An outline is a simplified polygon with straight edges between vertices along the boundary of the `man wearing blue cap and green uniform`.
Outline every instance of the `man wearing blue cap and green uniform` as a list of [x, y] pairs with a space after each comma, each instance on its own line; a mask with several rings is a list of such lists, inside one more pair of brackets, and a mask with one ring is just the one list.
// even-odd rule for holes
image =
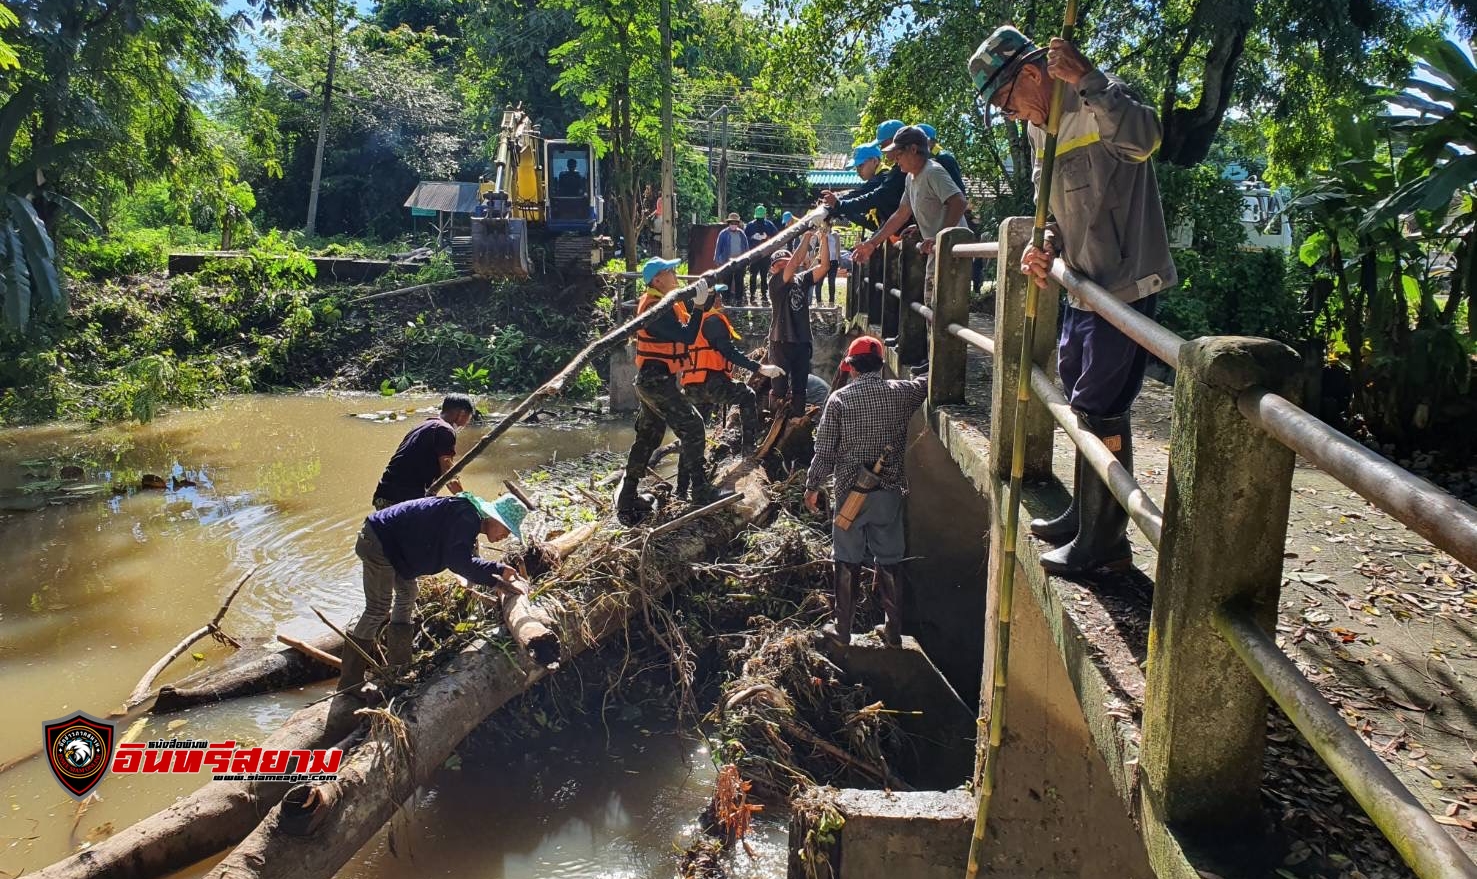
[[[1159, 147], [1162, 129], [1155, 111], [1132, 94], [1124, 82], [1096, 68], [1070, 43], [1057, 37], [1043, 50], [1013, 27], [1003, 25], [981, 44], [967, 65], [988, 123], [991, 110], [1028, 123], [1027, 133], [1036, 151], [1036, 175], [1040, 173], [1054, 79], [1065, 84], [1049, 208], [1054, 221], [1047, 231], [1045, 249], [1027, 248], [1020, 268], [1044, 288], [1056, 257], [1139, 312], [1152, 317], [1159, 292], [1177, 283], [1155, 175], [1149, 159]], [[1132, 469], [1130, 408], [1141, 388], [1148, 355], [1140, 346], [1068, 291], [1068, 303], [1059, 341], [1058, 364], [1065, 391], [1083, 427], [1101, 438], [1131, 473]], [[1052, 573], [1069, 576], [1132, 564], [1131, 549], [1126, 534], [1128, 515], [1078, 452], [1073, 502], [1060, 517], [1030, 523], [1033, 534], [1060, 547], [1042, 556], [1042, 566]]]
[[[411, 619], [417, 593], [416, 578], [450, 570], [474, 584], [512, 591], [522, 588], [512, 567], [480, 558], [477, 542], [479, 533], [493, 543], [511, 535], [521, 540], [521, 525], [529, 510], [513, 495], [505, 495], [490, 503], [466, 491], [450, 497], [423, 497], [390, 506], [366, 517], [354, 550], [362, 563], [365, 608], [349, 635], [364, 654], [377, 658], [376, 635], [387, 619], [384, 659], [391, 670], [402, 670], [409, 663], [415, 627]], [[353, 695], [363, 682], [367, 664], [358, 650], [345, 646], [339, 689]]]
[[[871, 231], [876, 229], [895, 212], [903, 197], [907, 174], [898, 168], [894, 167], [885, 173], [879, 174], [864, 186], [850, 192], [844, 199], [829, 191], [822, 191], [821, 196], [826, 205], [834, 209], [833, 215], [839, 214]], [[892, 119], [878, 125], [875, 141], [857, 148], [854, 158], [855, 162], [870, 161], [874, 149], [879, 163], [883, 154], [891, 148], [894, 135], [905, 126], [901, 120]], [[865, 158], [861, 158], [863, 149], [867, 150]]]
[[[753, 220], [745, 226], [744, 231], [748, 240], [749, 250], [757, 247], [778, 233], [778, 229], [773, 222], [767, 219], [767, 209], [762, 205], [754, 207]], [[760, 296], [764, 296], [764, 304], [768, 306], [767, 281], [770, 270], [771, 258], [767, 255], [754, 260], [749, 264], [748, 277], [748, 285], [753, 297], [752, 302], [757, 304]], [[750, 304], [751, 300], [745, 295], [743, 304]]]
[[[638, 493], [638, 482], [648, 472], [649, 462], [670, 427], [680, 440], [679, 481], [690, 485], [693, 502], [708, 503], [729, 492], [716, 491], [709, 483], [704, 463], [705, 443], [703, 419], [679, 387], [678, 380], [690, 360], [689, 350], [701, 332], [704, 312], [713, 294], [704, 280], [698, 280], [691, 313], [680, 301], [636, 333], [636, 371], [635, 390], [639, 403], [634, 440], [616, 497], [617, 518], [625, 525], [637, 525], [650, 509], [650, 501]], [[642, 276], [647, 288], [638, 302], [637, 313], [642, 314], [681, 284], [674, 273], [679, 261], [653, 258], [642, 265]]]

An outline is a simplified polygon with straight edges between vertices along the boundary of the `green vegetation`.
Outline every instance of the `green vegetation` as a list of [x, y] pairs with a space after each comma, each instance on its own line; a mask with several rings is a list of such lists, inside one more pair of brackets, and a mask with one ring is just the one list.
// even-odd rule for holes
[[[600, 158], [610, 235], [630, 268], [650, 245], [660, 149], [660, 4], [655, 0], [383, 1], [369, 14], [345, 0], [253, 0], [245, 17], [231, 17], [213, 0], [36, 0], [0, 14], [0, 324], [0, 418], [150, 417], [159, 405], [189, 405], [227, 390], [332, 383], [392, 392], [414, 386], [513, 391], [548, 373], [591, 330], [588, 307], [496, 287], [478, 308], [459, 294], [353, 309], [353, 292], [314, 287], [304, 255], [381, 257], [431, 242], [402, 205], [419, 179], [475, 180], [488, 169], [489, 143], [504, 106], [528, 106], [544, 134], [589, 142]], [[1079, 33], [1088, 56], [1125, 79], [1157, 107], [1166, 129], [1157, 162], [1172, 224], [1193, 228], [1193, 246], [1178, 253], [1183, 284], [1163, 299], [1161, 317], [1183, 333], [1253, 333], [1328, 352], [1331, 367], [1348, 370], [1351, 412], [1378, 438], [1405, 448], [1438, 442], [1471, 411], [1473, 162], [1471, 62], [1447, 36], [1472, 28], [1471, 9], [1422, 0], [1274, 4], [1253, 0], [1181, 0], [1149, 5], [1115, 1], [1089, 9]], [[1030, 152], [1020, 125], [981, 126], [964, 63], [984, 35], [1009, 19], [1040, 40], [1057, 28], [1065, 0], [1021, 8], [997, 1], [951, 6], [912, 0], [768, 0], [756, 11], [735, 0], [672, 0], [678, 240], [717, 209], [716, 171], [704, 147], [729, 132], [728, 210], [802, 208], [809, 196], [787, 158], [843, 148], [838, 127], [862, 142], [882, 118], [932, 122], [967, 174], [995, 193], [973, 205], [983, 227], [1031, 209]], [[1236, 191], [1220, 177], [1230, 161], [1297, 193], [1295, 254], [1244, 251]], [[160, 279], [168, 253], [177, 250], [247, 249], [250, 258], [213, 266], [192, 279]], [[444, 251], [414, 277], [428, 283], [456, 275]]]

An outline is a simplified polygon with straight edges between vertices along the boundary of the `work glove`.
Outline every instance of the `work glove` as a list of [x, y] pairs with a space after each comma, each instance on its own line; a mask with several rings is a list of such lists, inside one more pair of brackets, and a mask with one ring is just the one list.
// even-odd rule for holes
[[760, 366], [758, 371], [764, 376], [772, 379], [780, 377], [785, 374], [785, 370], [778, 365], [770, 364], [765, 364]]
[[705, 308], [712, 299], [712, 291], [706, 279], [700, 278], [693, 283], [693, 303], [700, 309]]

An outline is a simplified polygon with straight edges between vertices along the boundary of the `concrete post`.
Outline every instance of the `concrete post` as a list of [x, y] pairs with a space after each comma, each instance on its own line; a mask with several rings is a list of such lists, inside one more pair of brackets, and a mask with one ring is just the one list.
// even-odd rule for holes
[[[991, 392], [991, 440], [989, 450], [992, 470], [1003, 479], [1009, 479], [1012, 454], [1021, 345], [1023, 341], [1025, 299], [1030, 279], [1019, 270], [1021, 258], [1032, 237], [1033, 219], [1028, 217], [1011, 217], [1002, 222], [999, 233], [1000, 254], [997, 263], [993, 373]], [[1033, 396], [1026, 407], [1026, 446], [1024, 475], [1028, 479], [1039, 479], [1051, 475], [1054, 422], [1044, 405]], [[1057, 319], [1059, 308], [1059, 287], [1054, 283], [1038, 291], [1032, 361], [1054, 376]]]
[[928, 325], [926, 320], [911, 308], [911, 303], [923, 301], [927, 261], [925, 256], [914, 251], [906, 262], [901, 288], [903, 295], [899, 307], [897, 334], [897, 351], [900, 362], [911, 365], [917, 364], [927, 357], [928, 345]]
[[1212, 626], [1212, 611], [1231, 600], [1249, 602], [1260, 625], [1274, 633], [1294, 464], [1294, 453], [1251, 425], [1237, 412], [1237, 393], [1256, 384], [1296, 400], [1301, 380], [1298, 354], [1272, 340], [1242, 337], [1205, 337], [1184, 344], [1176, 380], [1168, 480], [1150, 631], [1141, 759], [1146, 809], [1181, 833], [1207, 840], [1229, 839], [1259, 824], [1267, 697], [1256, 679]]
[[929, 406], [963, 403], [965, 398], [966, 343], [949, 333], [946, 329], [951, 322], [967, 327], [969, 318], [969, 301], [972, 261], [955, 257], [952, 253], [953, 247], [973, 241], [969, 229], [951, 228], [940, 233], [935, 243], [934, 314], [930, 336]]
[[912, 247], [906, 243], [899, 248], [897, 261], [898, 265], [897, 271], [892, 275], [897, 278], [897, 283], [890, 285], [883, 295], [882, 304], [881, 334], [884, 339], [896, 338], [898, 334], [900, 300], [891, 295], [891, 290], [897, 289], [901, 290], [906, 287], [906, 280], [911, 262], [916, 261], [918, 255]]
[[864, 295], [869, 283], [869, 275], [870, 259], [866, 261], [853, 261], [846, 280], [845, 317], [848, 323], [860, 312]]

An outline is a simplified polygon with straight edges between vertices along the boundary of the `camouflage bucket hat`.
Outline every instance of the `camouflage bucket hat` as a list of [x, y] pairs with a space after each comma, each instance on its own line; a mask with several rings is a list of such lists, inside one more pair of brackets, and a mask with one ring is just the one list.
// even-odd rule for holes
[[1000, 87], [1010, 81], [1010, 76], [1018, 67], [1020, 62], [1039, 49], [1033, 42], [1013, 26], [1003, 25], [995, 30], [978, 48], [968, 61], [968, 69], [981, 102], [987, 104]]

